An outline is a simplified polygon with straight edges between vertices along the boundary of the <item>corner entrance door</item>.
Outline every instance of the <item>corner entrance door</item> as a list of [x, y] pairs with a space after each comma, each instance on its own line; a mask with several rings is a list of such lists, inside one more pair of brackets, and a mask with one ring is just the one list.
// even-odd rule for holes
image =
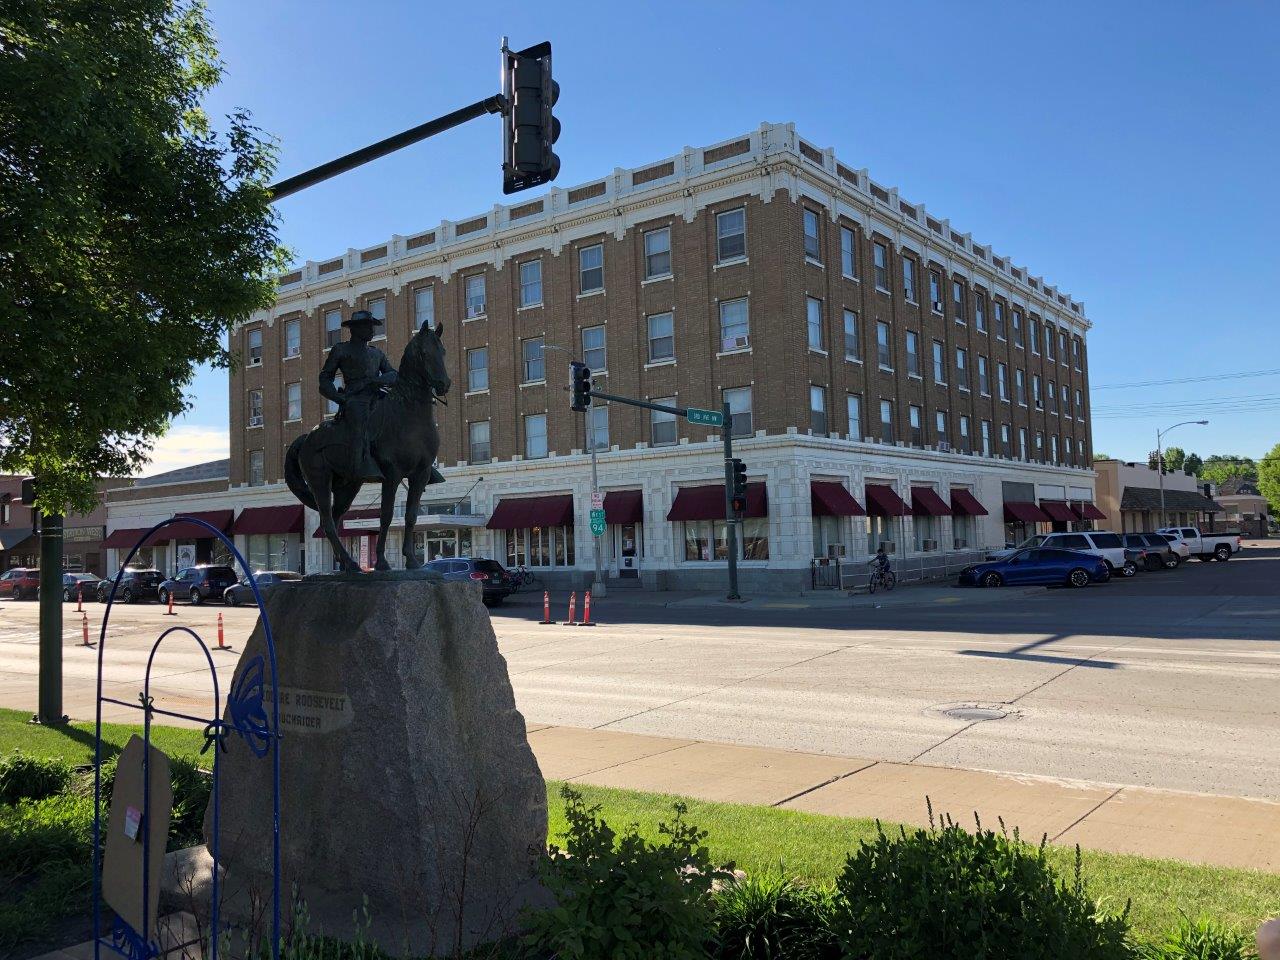
[[640, 554], [640, 530], [639, 525], [632, 523], [615, 525], [615, 555], [618, 559], [618, 574], [620, 578], [638, 578]]

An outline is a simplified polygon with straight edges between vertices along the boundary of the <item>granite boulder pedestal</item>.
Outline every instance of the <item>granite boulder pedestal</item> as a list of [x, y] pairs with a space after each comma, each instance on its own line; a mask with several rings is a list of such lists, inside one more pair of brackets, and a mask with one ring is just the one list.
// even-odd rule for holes
[[[281, 777], [282, 890], [305, 901], [309, 932], [346, 938], [359, 934], [392, 954], [439, 955], [516, 933], [521, 908], [547, 903], [535, 876], [548, 839], [545, 788], [479, 588], [421, 572], [309, 577], [274, 590], [267, 603], [279, 667], [279, 742]], [[245, 923], [262, 912], [261, 896], [270, 890], [272, 847], [271, 761], [254, 755], [252, 740], [230, 733], [222, 759], [220, 830], [225, 912]], [[271, 715], [270, 679], [261, 621], [239, 660], [232, 690], [252, 689], [261, 670], [266, 714]], [[205, 817], [206, 842], [212, 831], [212, 808]]]

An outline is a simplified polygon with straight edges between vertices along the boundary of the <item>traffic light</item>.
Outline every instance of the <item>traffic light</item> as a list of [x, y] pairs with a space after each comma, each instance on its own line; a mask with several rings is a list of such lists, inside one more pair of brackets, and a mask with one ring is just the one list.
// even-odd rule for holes
[[551, 44], [545, 42], [518, 52], [504, 51], [503, 92], [508, 101], [504, 121], [504, 193], [509, 194], [555, 180], [561, 162], [551, 147], [559, 137], [561, 125], [551, 112], [559, 96], [559, 86], [552, 77]]
[[20, 501], [22, 505], [29, 506], [34, 505], [36, 501], [36, 483], [34, 478], [25, 478], [21, 481], [20, 490]]
[[572, 393], [571, 410], [578, 412], [583, 412], [587, 410], [591, 402], [592, 381], [590, 368], [584, 363], [573, 360], [570, 365], [571, 389]]
[[732, 481], [730, 494], [731, 506], [734, 513], [740, 515], [744, 513], [746, 509], [747, 479], [746, 464], [740, 459], [734, 458], [730, 460]]

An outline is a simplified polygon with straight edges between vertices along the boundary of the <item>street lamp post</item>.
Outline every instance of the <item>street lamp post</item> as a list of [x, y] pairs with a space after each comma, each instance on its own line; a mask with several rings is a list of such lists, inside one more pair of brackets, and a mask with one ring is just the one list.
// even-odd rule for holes
[[1199, 420], [1195, 421], [1184, 421], [1173, 425], [1162, 430], [1157, 430], [1157, 461], [1156, 465], [1158, 473], [1160, 500], [1160, 521], [1159, 528], [1163, 529], [1167, 524], [1165, 507], [1164, 476], [1164, 465], [1162, 447], [1162, 439], [1164, 435], [1177, 427], [1190, 424], [1201, 425], [1208, 425], [1208, 420]]

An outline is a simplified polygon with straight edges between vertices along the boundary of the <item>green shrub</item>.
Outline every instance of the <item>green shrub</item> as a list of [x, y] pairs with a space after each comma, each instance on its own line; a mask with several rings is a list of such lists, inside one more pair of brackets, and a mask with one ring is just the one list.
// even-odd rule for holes
[[25, 800], [15, 805], [0, 808], [0, 877], [20, 877], [37, 868], [48, 864], [89, 862], [93, 820], [91, 799], [73, 794], [62, 794], [39, 801]]
[[22, 800], [40, 800], [62, 792], [69, 784], [72, 778], [72, 768], [66, 760], [60, 757], [50, 758], [33, 757], [16, 750], [11, 754], [0, 760], [0, 804], [14, 804]]
[[1245, 960], [1256, 956], [1252, 936], [1208, 918], [1190, 919], [1184, 915], [1174, 929], [1158, 943], [1143, 946], [1137, 954], [1142, 960]]
[[1104, 915], [1087, 895], [1081, 878], [1078, 848], [1074, 882], [1063, 882], [1046, 861], [1043, 842], [1037, 847], [1010, 836], [979, 828], [970, 834], [947, 819], [943, 827], [890, 836], [883, 831], [848, 858], [838, 881], [837, 915], [834, 928], [847, 956], [869, 960], [948, 960], [1110, 960], [1133, 956], [1128, 941], [1127, 905], [1122, 915]]
[[598, 817], [599, 806], [586, 806], [580, 794], [565, 785], [562, 789], [567, 823], [564, 851], [553, 845], [542, 869], [543, 881], [557, 902], [553, 908], [528, 914], [529, 943], [564, 960], [691, 960], [704, 957], [713, 936], [711, 891], [713, 882], [729, 876], [713, 868], [704, 841], [706, 834], [684, 820], [685, 806], [676, 802], [672, 822], [658, 825], [662, 839], [654, 844], [643, 839], [634, 823], [619, 835]]
[[831, 932], [831, 922], [834, 910], [831, 891], [801, 885], [779, 872], [773, 874], [752, 876], [726, 884], [714, 894], [716, 940], [713, 955], [722, 960], [826, 960], [839, 957], [839, 948]]

